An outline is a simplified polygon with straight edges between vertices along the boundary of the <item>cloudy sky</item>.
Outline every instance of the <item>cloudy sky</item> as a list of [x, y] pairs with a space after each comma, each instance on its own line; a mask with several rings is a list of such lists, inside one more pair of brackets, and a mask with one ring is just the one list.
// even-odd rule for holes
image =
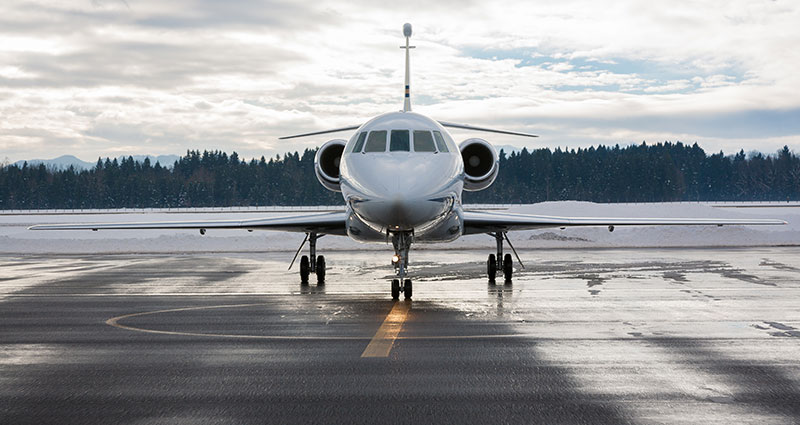
[[[800, 153], [800, 3], [794, 1], [737, 0], [648, 2], [636, 1], [524, 1], [516, 2], [458, 1], [319, 1], [115, 0], [29, 1], [7, 0], [0, 3], [0, 161], [74, 155], [86, 160], [125, 154], [181, 154], [188, 149], [238, 151], [243, 157], [259, 157], [317, 145], [337, 135], [278, 142], [278, 136], [358, 124], [377, 114], [402, 108], [403, 78], [402, 23], [413, 23], [412, 96], [413, 109], [437, 119], [541, 134], [538, 140], [488, 134], [481, 135], [496, 144], [536, 147], [569, 147], [666, 141], [696, 142], [709, 151], [774, 151], [785, 145]], [[452, 132], [457, 141], [469, 135]]]

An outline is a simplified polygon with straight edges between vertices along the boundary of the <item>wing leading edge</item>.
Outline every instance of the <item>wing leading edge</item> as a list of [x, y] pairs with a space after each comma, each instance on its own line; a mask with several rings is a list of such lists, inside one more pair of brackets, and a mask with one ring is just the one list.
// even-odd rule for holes
[[346, 212], [331, 212], [318, 214], [287, 216], [241, 220], [175, 221], [149, 222], [92, 223], [68, 224], [53, 224], [35, 225], [28, 228], [32, 230], [104, 230], [109, 229], [122, 230], [161, 229], [235, 229], [258, 230], [272, 230], [307, 233], [305, 232], [313, 232], [337, 235], [346, 235], [345, 221], [346, 217]]
[[789, 223], [782, 220], [770, 219], [727, 219], [705, 218], [610, 218], [546, 216], [472, 211], [464, 211], [464, 235], [491, 232], [525, 230], [559, 227], [590, 226], [639, 226], [662, 225], [714, 225], [718, 226], [733, 225], [784, 225]]
[[[546, 216], [472, 211], [464, 211], [464, 235], [500, 231], [510, 231], [562, 227], [587, 226], [637, 226], [660, 225], [786, 225], [786, 221], [771, 219], [659, 218], [610, 218]], [[346, 212], [333, 212], [328, 213], [242, 220], [177, 221], [61, 224], [32, 225], [29, 230], [102, 230], [185, 229], [225, 229], [270, 230], [306, 233], [313, 232], [337, 235], [346, 235], [345, 221]]]

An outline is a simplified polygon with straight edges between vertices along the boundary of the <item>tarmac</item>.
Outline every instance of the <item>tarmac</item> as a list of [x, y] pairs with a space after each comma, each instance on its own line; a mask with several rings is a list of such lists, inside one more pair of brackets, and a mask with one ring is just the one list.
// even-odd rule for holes
[[484, 275], [487, 250], [412, 250], [413, 301], [390, 299], [391, 251], [324, 251], [329, 268], [325, 284], [301, 286], [296, 270], [286, 271], [293, 252], [168, 255], [0, 255], [0, 423], [370, 423], [800, 423], [800, 247], [726, 249], [606, 249], [523, 250], [512, 283], [490, 284]]

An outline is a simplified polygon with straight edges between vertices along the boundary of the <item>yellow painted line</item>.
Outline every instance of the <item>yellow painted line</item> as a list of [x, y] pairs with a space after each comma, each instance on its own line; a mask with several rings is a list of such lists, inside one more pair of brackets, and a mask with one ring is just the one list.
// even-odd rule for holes
[[384, 321], [366, 348], [361, 355], [361, 357], [387, 357], [405, 321], [411, 305], [409, 300], [404, 302], [396, 302]]

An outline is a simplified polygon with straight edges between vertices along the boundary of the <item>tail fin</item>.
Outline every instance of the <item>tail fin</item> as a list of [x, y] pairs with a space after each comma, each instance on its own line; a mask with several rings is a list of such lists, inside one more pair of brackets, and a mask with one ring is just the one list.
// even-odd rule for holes
[[405, 23], [403, 26], [403, 33], [406, 39], [405, 46], [400, 47], [406, 49], [405, 64], [405, 92], [403, 112], [411, 112], [410, 93], [410, 49], [417, 47], [409, 45], [410, 37], [412, 34], [412, 27], [410, 23]]

